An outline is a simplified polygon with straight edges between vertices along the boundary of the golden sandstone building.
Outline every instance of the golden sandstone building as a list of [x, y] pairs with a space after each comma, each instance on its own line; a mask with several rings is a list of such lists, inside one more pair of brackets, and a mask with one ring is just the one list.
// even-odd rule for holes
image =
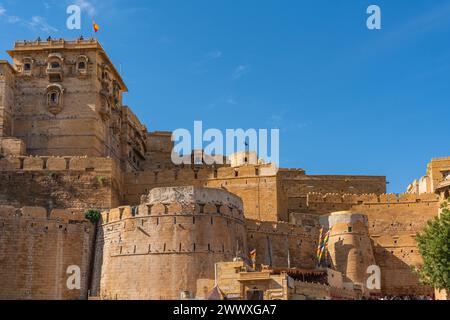
[[[170, 132], [150, 132], [121, 100], [127, 87], [100, 44], [94, 39], [70, 41], [49, 39], [45, 41], [17, 42], [9, 54], [14, 62], [0, 61], [0, 270], [0, 299], [87, 299], [91, 297], [103, 299], [356, 299], [370, 295], [430, 295], [433, 289], [422, 285], [412, 269], [422, 263], [413, 237], [423, 229], [428, 220], [438, 215], [440, 202], [450, 194], [450, 158], [432, 160], [425, 177], [411, 185], [407, 193], [400, 195], [386, 194], [386, 177], [376, 176], [309, 175], [302, 169], [282, 169], [247, 159], [258, 158], [253, 154], [236, 154], [229, 165], [173, 165], [171, 161], [172, 144]], [[317, 266], [316, 251], [321, 227], [332, 229], [326, 265]], [[369, 290], [366, 285], [368, 266], [377, 265], [381, 270], [381, 290]], [[69, 288], [67, 281], [73, 266], [79, 266], [81, 279], [79, 288]], [[85, 219], [85, 212], [91, 209], [102, 210], [101, 218], [97, 225]], [[247, 256], [253, 248], [257, 251], [256, 270], [252, 268]]]

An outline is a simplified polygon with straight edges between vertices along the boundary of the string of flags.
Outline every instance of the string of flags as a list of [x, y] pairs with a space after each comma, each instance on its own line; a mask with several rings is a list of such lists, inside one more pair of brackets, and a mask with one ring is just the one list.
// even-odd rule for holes
[[316, 255], [318, 261], [318, 265], [320, 265], [322, 258], [327, 251], [328, 253], [328, 247], [331, 230], [331, 229], [328, 230], [323, 238], [322, 240], [322, 238], [324, 230], [322, 227], [320, 231], [319, 242]]
[[316, 259], [319, 260], [320, 255], [322, 246], [322, 238], [324, 229], [322, 228], [320, 229], [319, 238], [319, 243], [317, 249], [316, 255]]

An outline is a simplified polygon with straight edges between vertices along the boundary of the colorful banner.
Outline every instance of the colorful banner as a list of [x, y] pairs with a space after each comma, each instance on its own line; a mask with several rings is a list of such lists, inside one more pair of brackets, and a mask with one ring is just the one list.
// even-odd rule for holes
[[316, 257], [318, 261], [319, 259], [321, 250], [322, 242], [323, 230], [324, 232], [323, 226], [320, 230], [319, 240], [317, 250]]
[[329, 239], [331, 231], [331, 229], [329, 229], [327, 233], [326, 233], [321, 246], [319, 255], [318, 260], [318, 264], [320, 265], [322, 258], [325, 252], [328, 252], [328, 247]]

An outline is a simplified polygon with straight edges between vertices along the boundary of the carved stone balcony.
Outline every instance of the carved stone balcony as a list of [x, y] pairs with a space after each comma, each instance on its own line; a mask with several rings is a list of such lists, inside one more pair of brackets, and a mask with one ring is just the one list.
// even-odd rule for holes
[[50, 82], [61, 82], [63, 79], [63, 71], [61, 67], [56, 68], [48, 67], [46, 71]]

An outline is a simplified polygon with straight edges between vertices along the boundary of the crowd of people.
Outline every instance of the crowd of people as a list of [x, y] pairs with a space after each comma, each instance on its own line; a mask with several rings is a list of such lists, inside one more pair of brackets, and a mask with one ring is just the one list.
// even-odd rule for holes
[[434, 300], [433, 297], [429, 296], [421, 295], [416, 296], [412, 295], [409, 295], [405, 296], [386, 296], [381, 298], [380, 300]]
[[435, 299], [431, 296], [421, 295], [407, 295], [405, 296], [390, 296], [376, 297], [364, 298], [367, 300], [433, 300]]

